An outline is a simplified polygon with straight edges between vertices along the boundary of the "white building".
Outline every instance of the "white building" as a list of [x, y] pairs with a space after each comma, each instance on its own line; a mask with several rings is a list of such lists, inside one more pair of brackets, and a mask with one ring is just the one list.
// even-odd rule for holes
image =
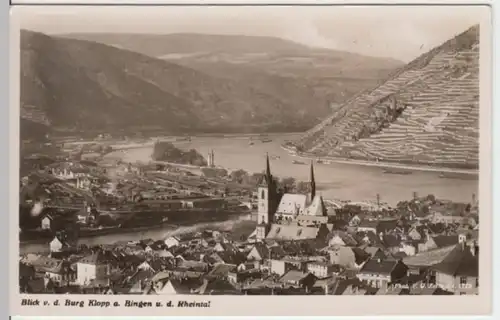
[[76, 282], [80, 285], [89, 285], [91, 281], [98, 283], [103, 283], [107, 281], [110, 273], [110, 267], [104, 258], [103, 253], [95, 253], [83, 258], [77, 262], [77, 280]]

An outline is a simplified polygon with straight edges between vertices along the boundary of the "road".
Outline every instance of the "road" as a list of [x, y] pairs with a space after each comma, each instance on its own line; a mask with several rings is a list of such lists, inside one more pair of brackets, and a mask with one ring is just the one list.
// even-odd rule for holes
[[[410, 165], [387, 162], [376, 162], [364, 160], [345, 159], [339, 158], [327, 157], [319, 157], [327, 162], [342, 164], [355, 165], [398, 169], [414, 171], [426, 171], [431, 172], [450, 173], [454, 173], [472, 175], [478, 175], [480, 170], [470, 169], [459, 169], [439, 167], [434, 167], [423, 165]], [[300, 159], [307, 160], [314, 160], [320, 158], [315, 156], [302, 154], [297, 154], [293, 151], [284, 146], [281, 147], [286, 151], [292, 156]]]

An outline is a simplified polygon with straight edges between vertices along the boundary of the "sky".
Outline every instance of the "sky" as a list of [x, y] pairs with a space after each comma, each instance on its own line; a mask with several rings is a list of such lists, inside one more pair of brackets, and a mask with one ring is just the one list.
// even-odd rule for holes
[[103, 7], [21, 7], [18, 12], [21, 28], [52, 34], [80, 32], [145, 33], [159, 34], [180, 33], [234, 34], [261, 36], [274, 36], [290, 40], [310, 46], [341, 50], [379, 57], [389, 57], [407, 62], [458, 34], [475, 24], [480, 23], [488, 13], [488, 7], [446, 6], [441, 7], [409, 6], [372, 6], [262, 7], [255, 6], [243, 7]]

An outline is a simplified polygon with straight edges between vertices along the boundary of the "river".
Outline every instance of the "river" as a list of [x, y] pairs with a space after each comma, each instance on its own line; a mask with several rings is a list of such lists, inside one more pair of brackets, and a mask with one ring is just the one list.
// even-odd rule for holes
[[[399, 201], [412, 198], [414, 192], [420, 195], [433, 194], [439, 198], [457, 201], [470, 201], [473, 193], [478, 194], [478, 178], [458, 179], [439, 178], [440, 172], [416, 171], [409, 175], [387, 174], [379, 167], [343, 163], [321, 164], [315, 163], [315, 175], [318, 191], [324, 198], [356, 201], [375, 200], [378, 193], [380, 200], [394, 206]], [[221, 137], [192, 137], [191, 141], [174, 142], [178, 147], [184, 149], [193, 148], [205, 155], [212, 149], [215, 155], [215, 164], [231, 170], [242, 169], [251, 172], [263, 172], [265, 165], [265, 155], [280, 156], [276, 159], [271, 159], [271, 168], [273, 175], [280, 177], [289, 176], [305, 181], [309, 179], [309, 166], [293, 164], [292, 161], [297, 159], [280, 147], [285, 140], [291, 140], [294, 135], [275, 135], [272, 142], [264, 143], [255, 140], [255, 145], [248, 145], [249, 138], [244, 136], [227, 138]], [[109, 157], [119, 157], [128, 162], [142, 161], [147, 162], [151, 160], [152, 144], [146, 146], [110, 153]]]

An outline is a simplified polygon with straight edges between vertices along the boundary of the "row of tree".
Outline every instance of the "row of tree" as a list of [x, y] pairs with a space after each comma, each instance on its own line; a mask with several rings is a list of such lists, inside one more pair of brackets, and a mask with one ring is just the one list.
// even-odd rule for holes
[[[221, 168], [203, 168], [202, 171], [203, 175], [208, 178], [225, 179], [229, 180], [234, 183], [250, 188], [256, 188], [263, 178], [265, 174], [261, 173], [255, 173], [251, 174], [244, 170], [240, 169], [229, 172], [225, 169]], [[298, 181], [292, 177], [286, 177], [277, 180], [278, 187], [288, 190], [286, 192], [301, 193], [306, 193], [310, 192], [310, 185], [308, 182]]]

